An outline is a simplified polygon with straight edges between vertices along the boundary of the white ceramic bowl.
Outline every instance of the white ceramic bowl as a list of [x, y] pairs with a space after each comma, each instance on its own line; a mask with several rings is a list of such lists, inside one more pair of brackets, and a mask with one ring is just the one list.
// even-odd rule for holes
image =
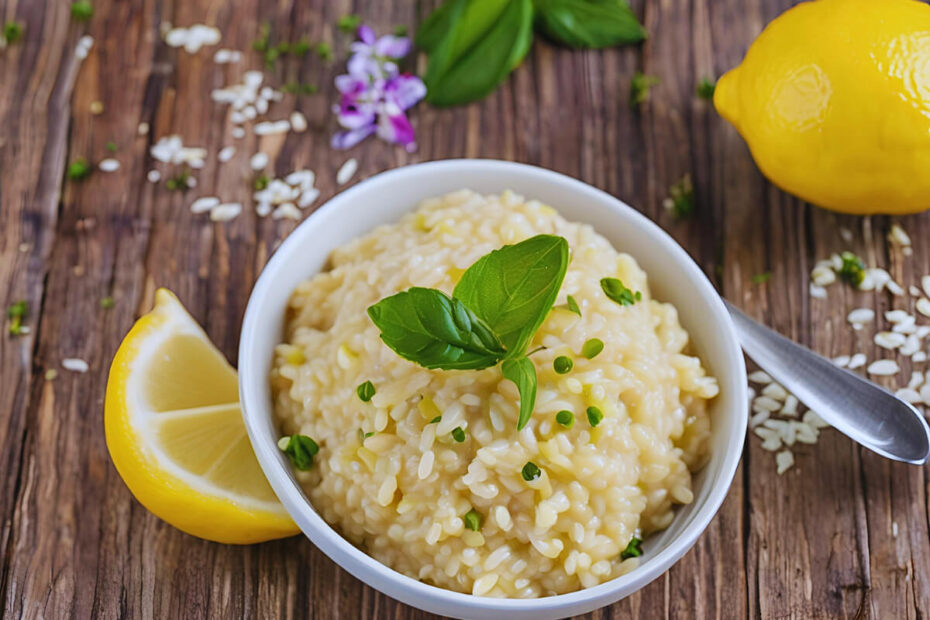
[[[747, 422], [745, 365], [730, 318], [716, 291], [687, 253], [667, 234], [642, 215], [610, 195], [569, 177], [537, 167], [495, 160], [446, 160], [404, 167], [379, 174], [339, 194], [315, 212], [287, 238], [268, 263], [252, 291], [242, 327], [239, 358], [239, 385], [246, 426], [257, 457], [274, 491], [306, 536], [335, 562], [362, 581], [396, 599], [428, 611], [460, 618], [557, 618], [587, 612], [616, 601], [640, 589], [667, 570], [690, 549], [712, 519], [726, 495], [741, 455]], [[669, 529], [649, 537], [640, 566], [630, 573], [597, 586], [567, 594], [530, 600], [478, 597], [428, 585], [392, 570], [346, 541], [315, 512], [292, 474], [291, 467], [276, 446], [277, 434], [273, 421], [269, 376], [274, 346], [281, 341], [286, 304], [295, 286], [321, 269], [333, 249], [383, 223], [392, 223], [421, 200], [464, 188], [492, 194], [508, 189], [555, 207], [567, 219], [591, 224], [619, 250], [633, 255], [647, 274], [654, 297], [675, 304], [702, 360], [718, 379], [722, 393], [712, 402], [712, 436], [710, 462], [694, 477], [694, 503], [680, 509]]]

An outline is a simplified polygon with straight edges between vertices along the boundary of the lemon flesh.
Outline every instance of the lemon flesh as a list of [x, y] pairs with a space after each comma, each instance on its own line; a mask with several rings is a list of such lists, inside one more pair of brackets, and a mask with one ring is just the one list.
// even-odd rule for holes
[[910, 213], [930, 208], [930, 6], [916, 0], [817, 0], [797, 5], [772, 21], [752, 44], [742, 63], [719, 79], [713, 101], [720, 115], [734, 124], [747, 143], [760, 170], [776, 185], [814, 204], [846, 213]]
[[173, 294], [160, 288], [153, 310], [139, 319], [119, 347], [110, 370], [105, 401], [105, 425], [107, 445], [115, 467], [135, 497], [155, 515], [189, 534], [217, 542], [247, 544], [293, 535], [299, 531], [273, 493], [253, 453], [241, 416], [236, 373]]

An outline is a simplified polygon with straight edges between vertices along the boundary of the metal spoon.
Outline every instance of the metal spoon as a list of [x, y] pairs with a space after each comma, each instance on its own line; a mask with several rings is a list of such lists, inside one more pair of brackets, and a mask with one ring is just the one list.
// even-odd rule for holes
[[858, 443], [887, 458], [923, 466], [930, 455], [930, 428], [923, 416], [916, 408], [882, 388], [816, 354], [752, 320], [729, 303], [724, 301], [735, 324], [743, 350], [768, 374], [831, 425]]

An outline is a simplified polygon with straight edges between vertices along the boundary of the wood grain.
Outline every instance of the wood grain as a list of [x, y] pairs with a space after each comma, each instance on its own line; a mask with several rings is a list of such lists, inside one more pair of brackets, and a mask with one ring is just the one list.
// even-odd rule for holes
[[[70, 21], [68, 3], [0, 0], [0, 20], [15, 19], [26, 25], [26, 38], [0, 54], [0, 305], [28, 300], [30, 335], [0, 338], [0, 531], [2, 604], [5, 617], [210, 617], [429, 617], [362, 585], [301, 538], [243, 547], [217, 545], [188, 537], [152, 516], [133, 499], [110, 464], [103, 437], [102, 406], [108, 363], [134, 318], [149, 307], [157, 285], [174, 289], [230, 360], [235, 358], [240, 323], [251, 283], [294, 223], [255, 218], [250, 209], [231, 223], [214, 224], [187, 209], [194, 196], [210, 194], [247, 202], [248, 156], [259, 149], [269, 154], [276, 174], [308, 166], [316, 171], [323, 200], [336, 193], [335, 172], [350, 155], [360, 159], [359, 179], [406, 163], [452, 157], [492, 157], [533, 163], [581, 178], [640, 208], [680, 241], [727, 296], [762, 321], [823, 353], [874, 352], [869, 333], [855, 334], [845, 326], [844, 309], [868, 303], [883, 311], [889, 301], [835, 288], [829, 302], [809, 299], [806, 276], [816, 260], [845, 247], [838, 230], [853, 231], [853, 249], [907, 283], [930, 270], [930, 253], [920, 243], [906, 261], [886, 245], [887, 218], [847, 218], [819, 210], [780, 192], [761, 177], [738, 134], [693, 94], [696, 81], [734, 66], [766, 22], [793, 3], [786, 0], [642, 0], [632, 3], [652, 35], [643, 46], [578, 53], [537, 40], [524, 65], [496, 92], [478, 104], [443, 110], [421, 105], [412, 113], [421, 144], [413, 155], [373, 140], [345, 154], [330, 151], [332, 80], [341, 63], [283, 61], [267, 78], [275, 84], [296, 80], [323, 85], [321, 95], [285, 100], [308, 117], [310, 131], [279, 138], [233, 140], [223, 110], [210, 102], [209, 92], [261, 64], [251, 52], [240, 66], [215, 66], [210, 49], [192, 56], [161, 44], [159, 24], [215, 23], [223, 32], [223, 46], [246, 50], [265, 20], [276, 37], [326, 40], [344, 57], [347, 39], [333, 27], [340, 15], [357, 12], [382, 32], [402, 23], [412, 28], [437, 2], [288, 0], [94, 1], [96, 14], [87, 26]], [[672, 569], [640, 592], [589, 617], [830, 617], [920, 618], [930, 613], [930, 545], [926, 469], [889, 463], [827, 430], [816, 447], [796, 450], [798, 465], [783, 477], [752, 436], [726, 503], [693, 550]], [[211, 152], [194, 192], [170, 192], [145, 181], [152, 141], [173, 133]], [[695, 179], [697, 212], [691, 220], [676, 222], [660, 207], [669, 187], [687, 172]], [[79, 157], [100, 161], [108, 141], [116, 142], [120, 171], [63, 182], [65, 164]], [[649, 102], [634, 110], [628, 106], [629, 82], [636, 70], [661, 78]], [[928, 238], [930, 218], [916, 215], [900, 221], [916, 240]], [[86, 32], [97, 41], [83, 64], [73, 54], [78, 38]], [[87, 375], [61, 371], [64, 357], [81, 357], [92, 366]], [[220, 167], [214, 153], [229, 143], [239, 149], [233, 161]], [[752, 284], [753, 273], [772, 272], [768, 284]], [[99, 308], [104, 296], [116, 299], [112, 310]], [[94, 101], [105, 104], [102, 115], [89, 113]], [[60, 371], [56, 381], [45, 380], [47, 368]], [[151, 126], [146, 136], [135, 130], [143, 120]]]

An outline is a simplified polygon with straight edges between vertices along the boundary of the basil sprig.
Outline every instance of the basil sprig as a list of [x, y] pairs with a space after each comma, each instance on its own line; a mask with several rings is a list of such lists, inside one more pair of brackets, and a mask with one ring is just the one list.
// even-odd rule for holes
[[534, 23], [537, 30], [557, 43], [580, 48], [598, 48], [642, 41], [647, 35], [625, 0], [447, 0], [422, 22], [415, 36], [415, 44], [430, 55], [425, 78], [428, 89], [427, 101], [440, 106], [462, 104], [482, 98], [491, 92], [522, 62], [532, 43]]
[[535, 404], [537, 385], [535, 367], [526, 355], [526, 349], [554, 303], [566, 272], [569, 260], [568, 245], [564, 238], [550, 235], [538, 235], [515, 245], [505, 246], [484, 256], [464, 272], [451, 298], [439, 290], [416, 287], [386, 298], [368, 308], [368, 315], [381, 332], [382, 341], [402, 357], [430, 369], [458, 370], [481, 369], [493, 366], [503, 361], [502, 375], [516, 385], [520, 394], [519, 431], [529, 422]]
[[439, 290], [419, 287], [415, 287], [384, 299], [368, 308], [368, 314], [381, 331], [381, 338], [389, 347], [402, 357], [430, 369], [481, 369], [496, 365], [504, 356], [505, 351], [499, 339], [489, 327], [459, 300], [449, 297]]

